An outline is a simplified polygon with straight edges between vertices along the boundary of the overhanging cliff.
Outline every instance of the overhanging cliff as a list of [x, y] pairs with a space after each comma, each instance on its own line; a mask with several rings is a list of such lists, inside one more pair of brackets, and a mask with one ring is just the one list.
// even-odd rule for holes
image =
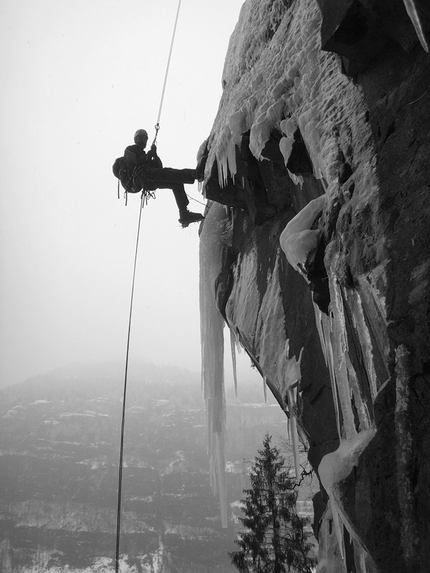
[[[222, 79], [224, 90], [216, 120], [206, 143], [207, 158], [203, 190], [209, 202], [201, 234], [201, 288], [203, 371], [214, 459], [222, 466], [223, 415], [222, 337], [224, 323], [229, 327], [234, 342], [243, 346], [290, 420], [292, 429], [309, 447], [309, 459], [324, 486], [317, 516], [320, 539], [320, 571], [426, 571], [430, 560], [430, 464], [429, 449], [430, 361], [429, 348], [430, 210], [430, 103], [428, 38], [426, 32], [430, 27], [430, 9], [426, 0], [317, 0], [246, 0], [230, 43]], [[222, 471], [216, 475], [222, 493]]]

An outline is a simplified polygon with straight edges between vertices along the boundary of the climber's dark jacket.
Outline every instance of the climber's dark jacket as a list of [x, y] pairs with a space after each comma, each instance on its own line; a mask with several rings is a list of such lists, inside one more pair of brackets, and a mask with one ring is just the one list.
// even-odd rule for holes
[[133, 170], [137, 166], [143, 165], [147, 168], [162, 168], [163, 166], [161, 161], [157, 154], [155, 145], [152, 145], [149, 152], [145, 152], [142, 148], [135, 144], [127, 147], [124, 152], [124, 158], [127, 169]]
[[168, 188], [173, 191], [178, 207], [180, 211], [186, 209], [189, 201], [184, 188], [184, 183], [192, 184], [196, 178], [196, 174], [195, 170], [189, 169], [180, 169], [164, 168], [161, 160], [157, 154], [155, 145], [152, 145], [150, 150], [146, 153], [142, 148], [137, 145], [129, 145], [124, 152], [124, 163], [127, 171], [130, 175], [128, 182], [123, 182], [123, 186], [130, 192], [137, 193], [144, 189], [150, 191]]

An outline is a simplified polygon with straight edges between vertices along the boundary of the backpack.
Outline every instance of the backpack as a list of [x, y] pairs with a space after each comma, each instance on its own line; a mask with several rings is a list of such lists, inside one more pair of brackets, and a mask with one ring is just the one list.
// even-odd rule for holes
[[138, 192], [133, 189], [133, 172], [128, 169], [126, 165], [124, 157], [118, 157], [114, 162], [112, 166], [112, 170], [115, 177], [119, 180], [118, 185], [118, 195], [119, 193], [119, 181], [127, 192], [135, 193]]
[[[126, 192], [131, 193], [137, 193], [141, 191], [151, 193], [157, 189], [156, 186], [149, 184], [145, 184], [145, 188], [142, 190], [142, 181], [148, 165], [140, 165], [131, 170], [127, 168], [124, 157], [119, 157], [113, 162], [112, 169], [114, 175], [121, 183]], [[162, 161], [157, 157], [150, 160], [154, 167], [162, 167]], [[119, 195], [119, 181], [118, 183], [118, 197]]]
[[112, 169], [114, 176], [120, 180], [123, 179], [127, 172], [127, 169], [126, 169], [124, 157], [120, 157], [115, 160], [115, 161], [112, 167]]

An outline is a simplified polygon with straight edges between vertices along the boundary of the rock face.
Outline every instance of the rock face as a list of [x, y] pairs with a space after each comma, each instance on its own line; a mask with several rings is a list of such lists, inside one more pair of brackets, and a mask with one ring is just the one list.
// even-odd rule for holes
[[[2, 391], [0, 411], [0, 573], [114, 572], [112, 558], [115, 552], [119, 436], [121, 407], [121, 369], [110, 366], [105, 368], [67, 370], [36, 378]], [[123, 479], [123, 510], [120, 552], [122, 556], [121, 571], [132, 573], [182, 572], [199, 573], [233, 572], [227, 552], [233, 551], [236, 526], [230, 511], [227, 532], [221, 529], [218, 503], [210, 485], [204, 406], [198, 376], [189, 372], [147, 365], [130, 377], [128, 388]], [[236, 511], [243, 487], [247, 487], [244, 459], [251, 460], [256, 455], [266, 431], [275, 434], [285, 431], [284, 415], [275, 405], [249, 404], [235, 400], [227, 420], [228, 427], [234, 429], [234, 440], [229, 441], [226, 452], [228, 467], [226, 483], [227, 501]]]
[[[202, 339], [206, 393], [212, 414], [214, 437], [222, 434], [220, 351], [223, 323], [229, 327], [234, 341], [244, 347], [303, 441], [309, 445], [309, 459], [324, 486], [320, 504], [320, 571], [427, 572], [430, 561], [430, 461], [429, 452], [430, 359], [429, 346], [430, 278], [430, 58], [428, 53], [429, 5], [425, 0], [296, 0], [246, 0], [230, 43], [222, 79], [224, 90], [219, 110], [205, 147], [207, 157], [203, 190], [209, 202], [201, 233]], [[213, 364], [207, 356], [211, 353], [217, 357]]]

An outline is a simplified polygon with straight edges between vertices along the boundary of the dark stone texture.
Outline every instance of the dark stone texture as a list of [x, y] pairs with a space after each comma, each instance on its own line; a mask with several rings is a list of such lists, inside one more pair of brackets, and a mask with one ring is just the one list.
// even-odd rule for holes
[[384, 48], [387, 38], [382, 28], [381, 23], [374, 13], [369, 7], [369, 3], [361, 0], [318, 0], [323, 18], [321, 30], [321, 49], [337, 53], [344, 58], [344, 68], [346, 73], [352, 77], [364, 71], [371, 61], [375, 59]]
[[[302, 46], [293, 17], [305, 3], [310, 12], [313, 7], [304, 1], [294, 4], [274, 38], [284, 35], [280, 44], [268, 43], [266, 52], [260, 47], [262, 64], [253, 61], [253, 74], [268, 84], [265, 96], [259, 83], [256, 89], [256, 114], [251, 132], [261, 133], [263, 109], [272, 109], [274, 94], [282, 94], [283, 114], [272, 125], [272, 136], [263, 154], [268, 161], [253, 163], [259, 168], [249, 172], [247, 188], [254, 196], [255, 214], [251, 217], [250, 196], [240, 214], [232, 215], [236, 278], [246, 271], [246, 288], [258, 291], [255, 328], [244, 331], [241, 340], [266, 375], [274, 370], [288, 340], [290, 360], [303, 350], [301, 365], [301, 396], [297, 406], [302, 429], [309, 442], [309, 459], [316, 470], [322, 457], [337, 448], [338, 439], [331, 386], [316, 327], [321, 315], [330, 326], [330, 344], [348, 355], [346, 367], [377, 431], [349, 477], [339, 484], [341, 500], [349, 521], [368, 553], [369, 570], [381, 573], [427, 573], [430, 556], [430, 465], [429, 458], [430, 352], [430, 64], [402, 0], [317, 0], [322, 14], [321, 48], [336, 53], [337, 57], [318, 51], [312, 72], [306, 67], [308, 51], [294, 53], [295, 46]], [[306, 261], [307, 281], [282, 257], [277, 242], [284, 227], [306, 204], [326, 192], [326, 206], [312, 228], [321, 230], [321, 240]], [[278, 298], [273, 295], [273, 306], [263, 306], [263, 294], [270, 292], [275, 280], [279, 281], [283, 313], [278, 313], [282, 324], [271, 347], [264, 341]], [[424, 0], [416, 0], [415, 4], [427, 40], [430, 27], [430, 4]], [[280, 128], [290, 140], [282, 149], [291, 151], [284, 166], [275, 146]], [[254, 252], [255, 285], [248, 285], [253, 274], [241, 267], [242, 255]], [[351, 396], [352, 424], [360, 431], [359, 400]], [[265, 202], [277, 210], [271, 218], [258, 217], [258, 203]], [[285, 73], [272, 82], [275, 71], [266, 63], [276, 64], [281, 57]], [[224, 127], [222, 114], [235, 108], [225, 95], [228, 105], [221, 107], [215, 125]], [[317, 89], [301, 81], [306, 74], [317, 83]], [[301, 125], [293, 144], [290, 136], [295, 125]], [[315, 141], [328, 143], [328, 148], [315, 150]], [[335, 301], [339, 306], [339, 324], [335, 325]], [[399, 355], [407, 357], [400, 371], [397, 360]], [[242, 299], [229, 299], [229, 304], [241, 305]], [[348, 553], [349, 569], [354, 570], [352, 555]], [[353, 79], [343, 76], [341, 65]], [[277, 261], [279, 274], [272, 276]], [[210, 180], [213, 190], [220, 182]], [[340, 331], [342, 344], [334, 338]], [[281, 406], [286, 397], [277, 396]], [[304, 53], [305, 64], [298, 64]], [[229, 326], [242, 328], [233, 321]], [[263, 353], [270, 352], [270, 361]]]

